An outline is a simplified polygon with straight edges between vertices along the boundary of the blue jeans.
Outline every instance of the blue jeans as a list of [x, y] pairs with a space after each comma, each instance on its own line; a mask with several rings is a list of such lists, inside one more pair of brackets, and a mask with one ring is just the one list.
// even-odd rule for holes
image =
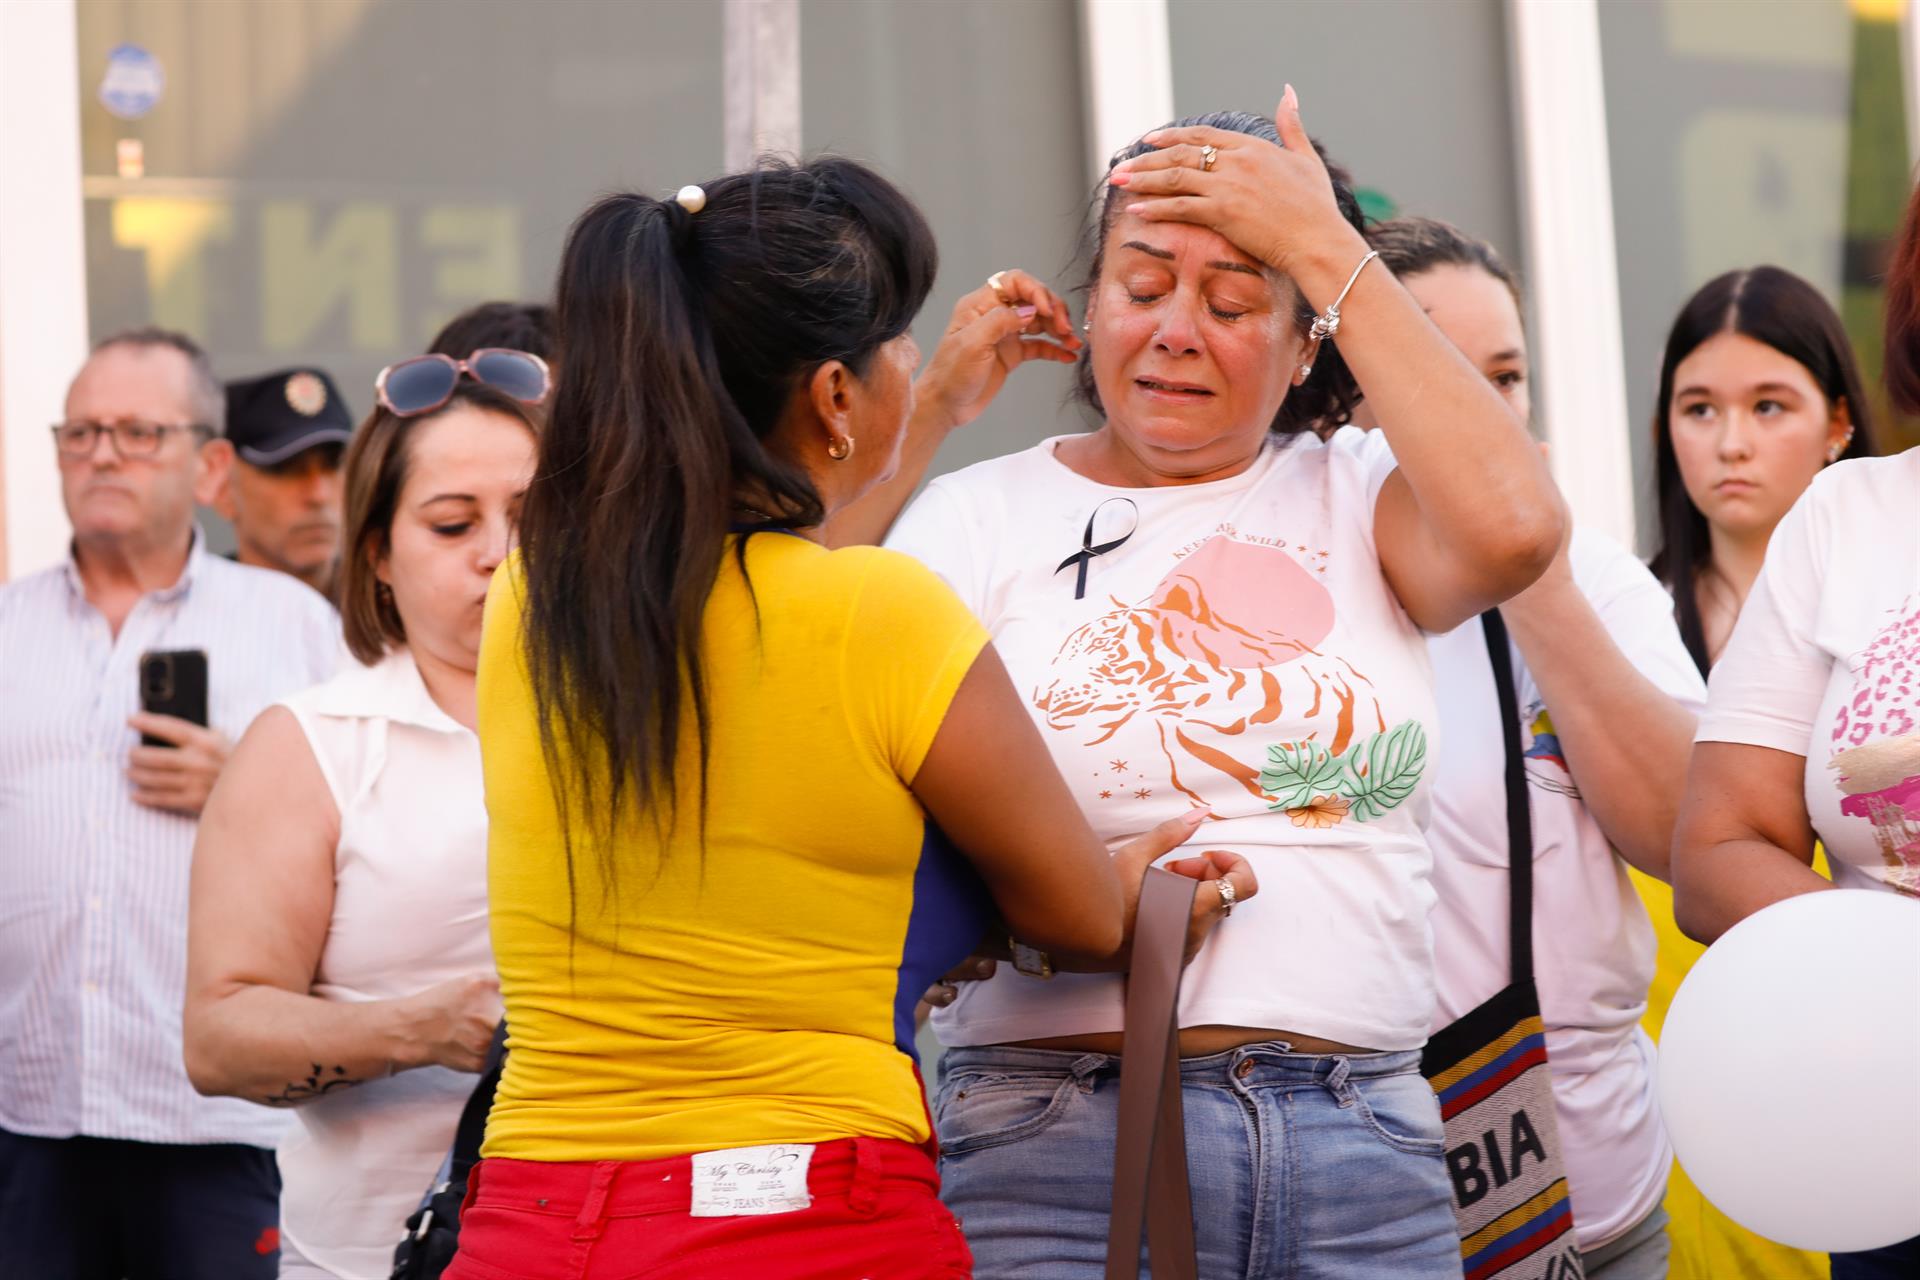
[[[1298, 1280], [1460, 1280], [1462, 1262], [1443, 1154], [1443, 1131], [1437, 1103], [1413, 1052], [1344, 1056], [1294, 1055], [1283, 1042], [1267, 1042], [1181, 1063], [1185, 1127], [1201, 1277], [1288, 1277]], [[943, 1199], [958, 1216], [974, 1253], [977, 1280], [1097, 1280], [1103, 1274], [1117, 1117], [1119, 1058], [1104, 1055], [997, 1047], [949, 1049], [933, 1108], [942, 1146]]]

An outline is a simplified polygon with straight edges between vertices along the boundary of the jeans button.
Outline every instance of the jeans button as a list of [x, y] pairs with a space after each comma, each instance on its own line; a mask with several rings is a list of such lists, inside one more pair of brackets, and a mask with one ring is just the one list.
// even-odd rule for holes
[[1235, 1067], [1233, 1073], [1237, 1079], [1244, 1081], [1254, 1073], [1255, 1063], [1252, 1058], [1241, 1059], [1239, 1064]]

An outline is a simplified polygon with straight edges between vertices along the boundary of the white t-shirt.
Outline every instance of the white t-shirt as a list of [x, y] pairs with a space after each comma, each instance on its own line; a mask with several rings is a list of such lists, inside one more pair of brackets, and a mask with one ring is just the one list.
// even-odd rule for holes
[[1826, 847], [1836, 884], [1850, 888], [1873, 888], [1920, 896], [1920, 448], [1893, 457], [1842, 462], [1823, 471], [1776, 528], [1758, 578], [1712, 677], [1709, 707], [1697, 740], [1758, 745], [1806, 757], [1803, 793], [1811, 824]]
[[[404, 997], [449, 979], [493, 972], [487, 912], [487, 827], [478, 739], [434, 703], [408, 650], [400, 649], [370, 668], [353, 662], [330, 682], [285, 700], [307, 737], [340, 814], [332, 914], [311, 992], [318, 998], [348, 1002]], [[282, 1180], [281, 1227], [287, 1254], [340, 1277], [385, 1277], [410, 1215], [435, 1178], [478, 1076], [430, 1065], [325, 1094], [302, 1104], [277, 1153]]]
[[[984, 622], [1072, 792], [1110, 848], [1203, 801], [1214, 810], [1187, 849], [1232, 849], [1253, 862], [1262, 890], [1216, 930], [1185, 978], [1180, 1023], [1281, 1029], [1370, 1048], [1399, 1051], [1424, 1044], [1435, 1001], [1428, 926], [1430, 856], [1424, 838], [1436, 716], [1425, 642], [1382, 577], [1374, 542], [1374, 500], [1395, 464], [1384, 440], [1347, 428], [1325, 443], [1308, 434], [1272, 441], [1243, 474], [1182, 487], [1118, 488], [1087, 480], [1054, 457], [1057, 440], [936, 479], [898, 523], [890, 541], [939, 572]], [[992, 981], [963, 984], [955, 1005], [934, 1015], [942, 1042], [961, 1046], [1116, 1031], [1123, 1027], [1122, 981], [1114, 975], [1069, 975], [1043, 982], [1004, 968]], [[1084, 599], [1076, 599], [1076, 569], [1060, 562], [1080, 549], [1091, 517], [1094, 546], [1132, 535], [1090, 563]]]
[[[1533, 829], [1534, 966], [1581, 1249], [1592, 1250], [1619, 1237], [1660, 1203], [1672, 1159], [1654, 1098], [1654, 1045], [1639, 1027], [1655, 962], [1655, 936], [1638, 895], [1570, 775], [1540, 692], [1517, 644], [1511, 646]], [[1478, 1006], [1510, 982], [1508, 837], [1497, 690], [1481, 624], [1477, 619], [1429, 641], [1447, 750], [1437, 761], [1431, 834], [1438, 901], [1432, 917], [1440, 1005], [1436, 1029]], [[1680, 638], [1666, 589], [1626, 549], [1596, 533], [1577, 528], [1569, 551], [1573, 579], [1620, 650], [1640, 674], [1696, 715], [1705, 705], [1705, 686]]]

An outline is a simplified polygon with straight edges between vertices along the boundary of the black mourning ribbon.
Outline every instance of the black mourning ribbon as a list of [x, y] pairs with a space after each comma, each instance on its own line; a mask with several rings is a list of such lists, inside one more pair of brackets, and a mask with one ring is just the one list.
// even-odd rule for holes
[[[1117, 549], [1132, 537], [1138, 526], [1138, 509], [1133, 500], [1123, 497], [1114, 497], [1101, 502], [1090, 515], [1083, 536], [1081, 549], [1061, 562], [1056, 570], [1056, 574], [1072, 566], [1077, 566], [1075, 600], [1083, 599], [1086, 591], [1089, 564], [1095, 558]], [[1134, 511], [1134, 522], [1127, 532], [1116, 539], [1097, 544], [1093, 542], [1094, 530], [1100, 511], [1114, 502], [1124, 503]]]

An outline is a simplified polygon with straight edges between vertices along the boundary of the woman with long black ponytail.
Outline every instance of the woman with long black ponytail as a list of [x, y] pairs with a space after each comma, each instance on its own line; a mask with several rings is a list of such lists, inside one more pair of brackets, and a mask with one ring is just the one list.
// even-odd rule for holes
[[[521, 523], [521, 552], [494, 581], [479, 673], [480, 732], [488, 792], [492, 929], [510, 1030], [509, 1055], [449, 1280], [507, 1277], [968, 1276], [972, 1262], [955, 1220], [939, 1205], [929, 1123], [911, 1043], [915, 999], [981, 941], [996, 913], [1017, 936], [1084, 968], [1119, 964], [1144, 867], [1193, 833], [1195, 820], [1168, 821], [1109, 858], [1068, 793], [979, 624], [938, 578], [906, 557], [869, 546], [828, 551], [821, 526], [898, 468], [919, 354], [907, 330], [935, 275], [935, 246], [917, 209], [882, 178], [847, 160], [826, 159], [727, 176], [668, 201], [627, 194], [601, 200], [572, 229], [556, 293], [557, 392]], [[1211, 855], [1176, 865], [1247, 895], [1256, 887], [1240, 860]], [[1194, 933], [1211, 929], [1235, 895], [1200, 892]]]

